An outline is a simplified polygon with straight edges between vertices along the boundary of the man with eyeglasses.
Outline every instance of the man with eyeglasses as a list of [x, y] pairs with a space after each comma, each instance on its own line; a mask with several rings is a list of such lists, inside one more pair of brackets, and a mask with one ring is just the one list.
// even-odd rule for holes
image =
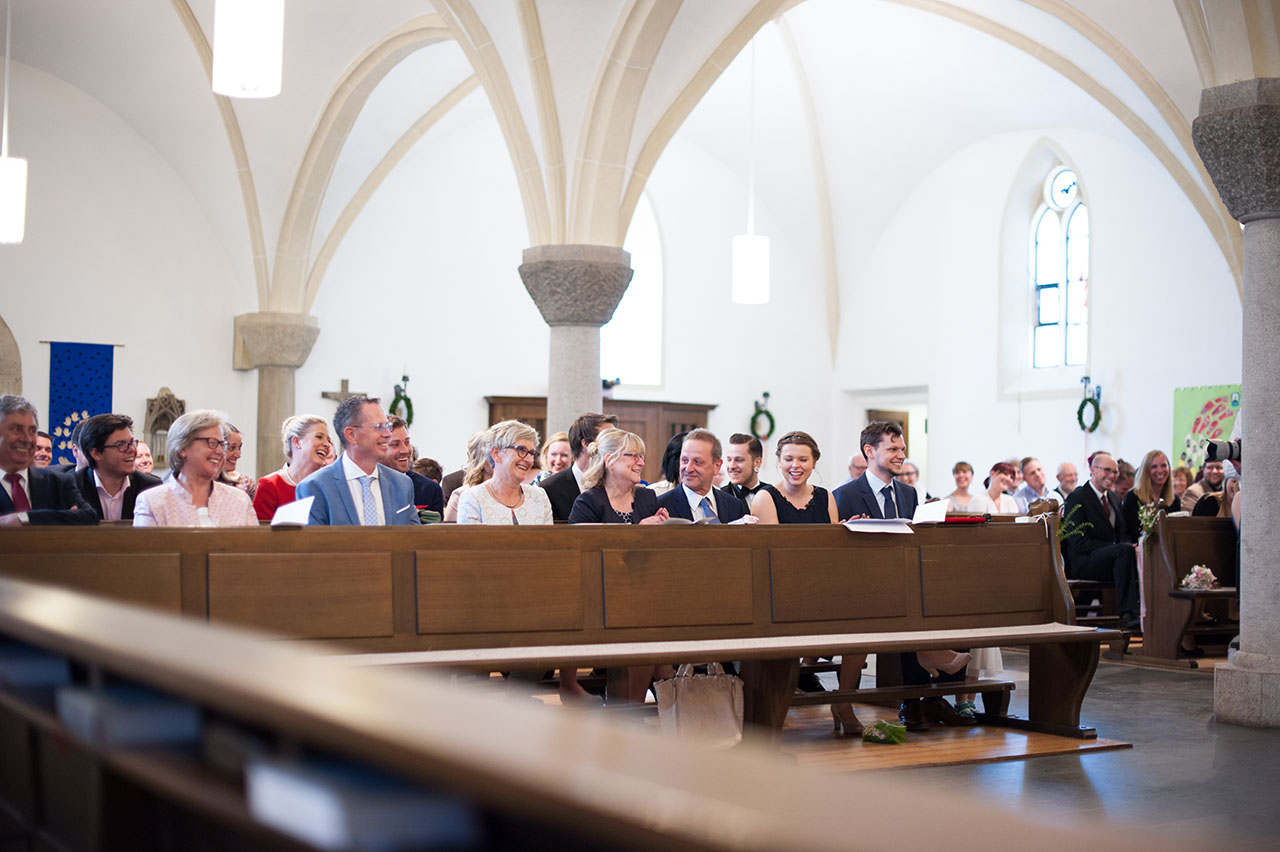
[[296, 488], [296, 499], [314, 497], [308, 522], [313, 525], [407, 525], [421, 523], [415, 505], [414, 485], [408, 476], [381, 463], [387, 455], [393, 429], [378, 398], [357, 396], [343, 400], [334, 416], [334, 429], [343, 450], [338, 460], [306, 477]]
[[119, 414], [98, 414], [83, 421], [79, 436], [80, 456], [88, 460], [88, 467], [76, 471], [74, 476], [78, 490], [103, 521], [132, 521], [138, 493], [162, 484], [161, 478], [135, 470], [138, 442], [131, 431], [133, 422], [130, 417]]
[[42, 469], [32, 466], [38, 429], [36, 407], [23, 397], [4, 393], [0, 398], [0, 525], [97, 524], [98, 517], [80, 495], [71, 476], [48, 468]]
[[1065, 539], [1067, 578], [1113, 582], [1116, 590], [1120, 629], [1136, 631], [1140, 629], [1136, 550], [1128, 540], [1120, 504], [1113, 490], [1119, 470], [1117, 463], [1109, 453], [1100, 450], [1089, 457], [1090, 479], [1070, 493], [1066, 500], [1063, 517], [1068, 529]]

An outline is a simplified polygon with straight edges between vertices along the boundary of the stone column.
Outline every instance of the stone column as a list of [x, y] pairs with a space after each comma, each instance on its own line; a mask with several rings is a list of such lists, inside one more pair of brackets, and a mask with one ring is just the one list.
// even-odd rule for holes
[[526, 287], [550, 328], [550, 348], [547, 417], [547, 432], [565, 430], [581, 413], [601, 411], [602, 402], [599, 330], [612, 316], [633, 276], [629, 253], [618, 247], [588, 245], [546, 245], [525, 249], [519, 272]]
[[1280, 502], [1270, 498], [1270, 484], [1280, 480], [1280, 305], [1280, 79], [1269, 78], [1244, 81], [1204, 90], [1193, 130], [1194, 143], [1229, 212], [1243, 224], [1243, 463], [1244, 473], [1241, 542], [1241, 646], [1232, 663], [1215, 667], [1215, 713], [1219, 721], [1255, 726], [1280, 727], [1280, 556], [1271, 538], [1280, 527]]
[[257, 476], [263, 476], [279, 468], [284, 462], [281, 438], [281, 426], [285, 418], [296, 413], [295, 370], [305, 362], [319, 334], [318, 323], [314, 317], [293, 313], [261, 312], [235, 317], [236, 347], [232, 365], [237, 369], [255, 369], [259, 370], [257, 417], [255, 440]]

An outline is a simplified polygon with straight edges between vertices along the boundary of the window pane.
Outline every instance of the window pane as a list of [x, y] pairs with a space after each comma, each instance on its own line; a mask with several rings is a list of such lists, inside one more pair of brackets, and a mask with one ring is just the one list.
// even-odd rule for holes
[[1045, 210], [1036, 226], [1035, 243], [1035, 284], [1041, 284], [1061, 283], [1064, 271], [1061, 227], [1057, 214], [1049, 210]]
[[1062, 359], [1062, 327], [1058, 325], [1040, 326], [1034, 330], [1034, 357], [1033, 366], [1039, 368], [1060, 366]]
[[1087, 324], [1067, 326], [1066, 362], [1070, 365], [1081, 365], [1087, 362]]
[[1088, 282], [1074, 280], [1067, 283], [1067, 321], [1071, 324], [1083, 324], [1088, 322], [1088, 309], [1087, 304]]
[[1072, 281], [1087, 279], [1089, 272], [1089, 225], [1087, 208], [1082, 204], [1076, 207], [1070, 218], [1067, 229], [1067, 278]]
[[1038, 303], [1038, 311], [1037, 322], [1042, 325], [1047, 324], [1057, 324], [1060, 320], [1060, 288], [1056, 286], [1050, 286], [1037, 289]]

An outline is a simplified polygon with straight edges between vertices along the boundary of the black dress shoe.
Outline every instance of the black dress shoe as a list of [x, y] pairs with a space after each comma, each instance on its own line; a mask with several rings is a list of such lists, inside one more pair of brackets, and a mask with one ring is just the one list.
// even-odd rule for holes
[[942, 698], [937, 697], [928, 699], [923, 702], [923, 711], [926, 719], [937, 724], [948, 726], [970, 726], [976, 724], [977, 719], [959, 714], [949, 702]]
[[898, 716], [908, 731], [917, 731], [927, 729], [923, 705], [919, 699], [912, 699], [902, 702]]
[[820, 681], [816, 674], [811, 672], [804, 672], [799, 675], [797, 686], [797, 690], [808, 693], [821, 693], [827, 691]]
[[1136, 615], [1122, 614], [1119, 619], [1119, 629], [1126, 632], [1141, 633], [1141, 619]]

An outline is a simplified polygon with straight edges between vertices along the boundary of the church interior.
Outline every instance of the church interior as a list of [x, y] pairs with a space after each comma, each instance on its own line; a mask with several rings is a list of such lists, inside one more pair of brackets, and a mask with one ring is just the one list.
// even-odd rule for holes
[[[25, 233], [0, 249], [0, 392], [25, 395], [45, 415], [51, 395], [50, 341], [113, 346], [112, 409], [145, 423], [150, 402], [168, 392], [191, 408], [221, 411], [245, 434], [240, 469], [263, 477], [281, 466], [279, 423], [293, 413], [331, 418], [346, 393], [410, 398], [412, 445], [451, 472], [464, 464], [468, 436], [530, 403], [544, 439], [585, 411], [691, 406], [722, 439], [763, 424], [811, 433], [822, 450], [813, 481], [831, 490], [843, 483], [863, 425], [883, 411], [901, 418], [924, 492], [946, 496], [961, 460], [982, 476], [997, 461], [1037, 456], [1049, 471], [1103, 450], [1135, 462], [1153, 448], [1179, 456], [1175, 390], [1241, 385], [1250, 412], [1251, 475], [1280, 474], [1272, 411], [1280, 378], [1268, 375], [1280, 313], [1280, 181], [1274, 166], [1280, 126], [1280, 2], [1245, 0], [287, 0], [279, 95], [230, 97], [213, 93], [216, 0], [6, 0], [5, 150], [26, 160]], [[1218, 647], [1196, 668], [1101, 657], [1078, 720], [1115, 747], [826, 769], [784, 755], [656, 751], [688, 786], [664, 788], [664, 817], [530, 798], [510, 801], [583, 820], [568, 848], [975, 848], [1036, 833], [1041, 847], [1276, 849], [1280, 828], [1271, 793], [1280, 776], [1280, 574], [1264, 534], [1280, 511], [1250, 499], [1240, 534], [1240, 659]], [[72, 628], [84, 602], [51, 598], [0, 587], [0, 631], [29, 640]], [[57, 575], [60, 549], [106, 556], [129, 530], [102, 530], [105, 538], [20, 542], [24, 529], [0, 534], [0, 573], [32, 579], [20, 560]], [[185, 568], [168, 599], [177, 613], [214, 600], [215, 549], [196, 592], [189, 547], [164, 538], [142, 561]], [[591, 743], [645, 753], [620, 719], [586, 722], [550, 764], [569, 772], [571, 751], [598, 770]], [[413, 545], [391, 545], [385, 591], [397, 634], [413, 615]], [[1026, 686], [1044, 664], [1033, 649], [1006, 648], [1013, 714], [1036, 716]], [[360, 673], [343, 686], [450, 703], [453, 692], [398, 674], [384, 685]], [[119, 611], [85, 609], [102, 660], [147, 653], [140, 642], [111, 643]], [[0, 849], [97, 848], [91, 839], [7, 839], [6, 782], [0, 779]], [[441, 730], [500, 717], [463, 684]], [[749, 773], [761, 786], [714, 810], [698, 783], [729, 791], [732, 773]], [[896, 819], [820, 809], [841, 792], [895, 811]], [[568, 735], [522, 705], [510, 710], [532, 737]], [[1223, 106], [1264, 112], [1242, 143]], [[122, 812], [136, 805], [132, 785], [181, 782], [133, 766]], [[387, 744], [352, 736], [389, 769], [409, 767]], [[169, 688], [212, 689], [218, 674], [159, 677]], [[966, 828], [906, 814], [914, 796]], [[266, 719], [309, 719], [252, 692]], [[767, 255], [735, 257], [742, 234], [766, 237]], [[254, 679], [310, 661], [268, 654]], [[448, 743], [425, 735], [415, 748], [450, 766]], [[533, 746], [505, 729], [494, 739], [533, 763]], [[799, 813], [814, 819], [784, 841], [771, 832]], [[649, 458], [661, 457], [665, 421], [651, 421]], [[779, 477], [773, 446], [764, 435], [763, 481]], [[138, 574], [126, 600], [160, 601]], [[508, 827], [507, 848], [547, 848]], [[663, 833], [697, 823], [695, 803], [717, 830]], [[1082, 395], [1096, 400], [1096, 428], [1084, 430]], [[209, 641], [249, 654], [232, 630]], [[242, 600], [241, 626], [268, 628]], [[13, 735], [0, 688], [0, 742]], [[486, 776], [478, 770], [459, 787], [473, 794]], [[147, 636], [185, 628], [148, 622]], [[341, 696], [315, 677], [315, 695]], [[382, 722], [413, 719], [397, 707]], [[369, 701], [360, 719], [382, 719]]]

